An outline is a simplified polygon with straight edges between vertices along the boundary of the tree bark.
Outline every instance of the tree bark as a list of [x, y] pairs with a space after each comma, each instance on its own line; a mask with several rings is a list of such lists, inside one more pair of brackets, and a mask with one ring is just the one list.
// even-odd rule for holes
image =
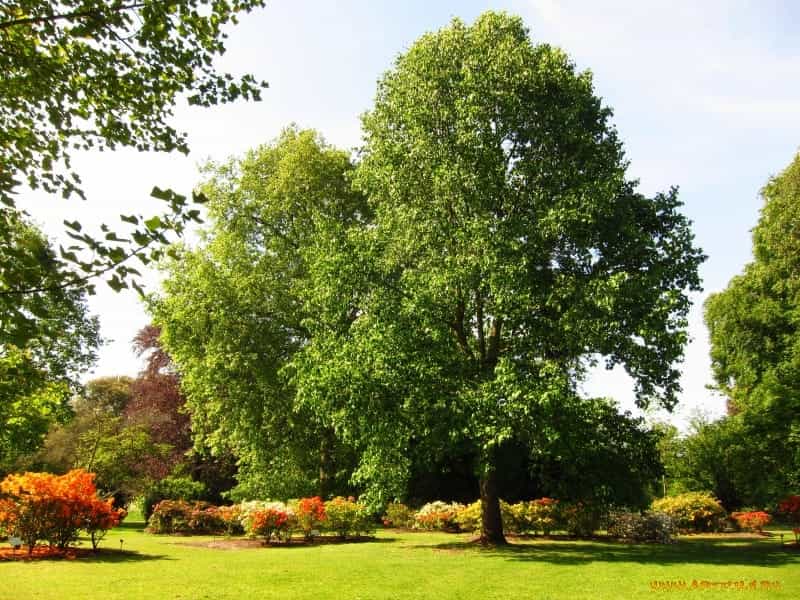
[[482, 523], [480, 541], [482, 545], [506, 545], [507, 541], [504, 536], [497, 485], [496, 474], [494, 467], [484, 471], [479, 480], [480, 490], [482, 518]]

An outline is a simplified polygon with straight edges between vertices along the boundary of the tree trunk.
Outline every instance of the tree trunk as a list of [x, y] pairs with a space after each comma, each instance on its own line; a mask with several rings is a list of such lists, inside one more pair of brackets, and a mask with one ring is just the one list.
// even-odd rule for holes
[[482, 518], [482, 522], [480, 542], [485, 545], [503, 545], [507, 543], [503, 533], [503, 529], [499, 498], [497, 489], [496, 472], [493, 467], [484, 471], [479, 480], [480, 490]]
[[319, 482], [319, 495], [323, 500], [326, 499], [331, 490], [332, 478], [334, 468], [332, 452], [333, 451], [334, 439], [332, 431], [328, 429], [324, 429], [321, 436], [320, 451]]

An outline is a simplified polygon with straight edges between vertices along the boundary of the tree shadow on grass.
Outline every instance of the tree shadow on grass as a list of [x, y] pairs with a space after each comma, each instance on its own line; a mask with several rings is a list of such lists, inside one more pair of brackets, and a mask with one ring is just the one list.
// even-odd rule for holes
[[84, 560], [93, 562], [112, 563], [118, 563], [141, 562], [165, 560], [177, 560], [173, 557], [159, 554], [145, 554], [134, 551], [114, 549], [101, 549], [89, 555]]
[[683, 564], [700, 564], [752, 566], [768, 566], [772, 567], [794, 564], [800, 565], [800, 553], [790, 551], [778, 542], [770, 541], [691, 539], [683, 539], [670, 545], [649, 544], [632, 544], [610, 541], [554, 541], [544, 540], [533, 543], [512, 543], [506, 546], [483, 547], [473, 542], [455, 542], [432, 545], [415, 545], [410, 548], [452, 552], [457, 551], [492, 557], [500, 557], [510, 561], [551, 563], [565, 565], [578, 565], [601, 562], [614, 563], [621, 562], [660, 565]]

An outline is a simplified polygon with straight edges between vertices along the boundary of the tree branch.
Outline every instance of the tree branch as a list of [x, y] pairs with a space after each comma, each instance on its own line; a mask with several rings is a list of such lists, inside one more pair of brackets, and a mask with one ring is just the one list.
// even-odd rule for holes
[[[101, 17], [104, 13], [98, 9], [92, 11], [76, 11], [71, 13], [57, 14], [35, 17], [28, 17], [0, 22], [0, 30], [7, 29], [17, 26], [23, 25], [38, 24], [63, 20], [72, 21], [83, 19]], [[145, 7], [145, 2], [139, 2], [126, 5], [122, 5], [107, 7], [110, 12], [121, 12]]]

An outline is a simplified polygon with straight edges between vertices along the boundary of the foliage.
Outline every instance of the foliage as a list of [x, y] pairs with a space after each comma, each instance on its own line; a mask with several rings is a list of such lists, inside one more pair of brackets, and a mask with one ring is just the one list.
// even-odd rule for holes
[[308, 273], [304, 253], [330, 221], [345, 224], [358, 220], [365, 207], [362, 196], [352, 191], [349, 175], [353, 168], [348, 153], [329, 147], [315, 131], [286, 128], [278, 139], [226, 163], [208, 165], [202, 191], [208, 196], [211, 225], [197, 250], [178, 249], [175, 259], [167, 264], [163, 295], [150, 303], [155, 322], [161, 329], [160, 341], [180, 372], [196, 444], [216, 454], [234, 453], [239, 460], [239, 487], [234, 497], [298, 497], [347, 491], [352, 460], [350, 448], [334, 435], [325, 419], [295, 402], [295, 391], [283, 372], [292, 356], [309, 339], [298, 282]]
[[639, 542], [651, 542], [664, 544], [674, 542], [674, 536], [677, 532], [677, 528], [672, 517], [666, 513], [654, 512], [637, 513], [619, 512], [611, 515], [607, 529], [609, 535], [617, 538]]
[[[49, 284], [60, 280], [64, 268], [42, 233], [20, 215], [0, 209], [0, 229], [8, 232], [8, 239], [0, 243], [0, 471], [11, 469], [16, 458], [34, 451], [40, 446], [49, 427], [55, 423], [63, 422], [69, 414], [67, 402], [71, 394], [80, 388], [79, 377], [94, 362], [100, 342], [97, 319], [89, 316], [84, 291], [53, 288]], [[19, 274], [33, 285], [45, 280], [44, 286], [29, 293], [20, 294], [15, 291], [15, 277]]]
[[30, 555], [38, 542], [43, 540], [62, 550], [77, 539], [78, 531], [84, 529], [91, 534], [93, 548], [96, 549], [104, 531], [117, 525], [125, 514], [124, 510], [112, 508], [112, 499], [103, 500], [97, 496], [93, 474], [82, 470], [73, 470], [63, 475], [30, 472], [8, 475], [0, 484], [0, 522], [5, 531], [22, 539], [27, 546]]
[[[0, 203], [13, 208], [15, 195], [22, 186], [68, 197], [74, 194], [83, 197], [80, 178], [70, 163], [74, 150], [130, 148], [145, 150], [188, 152], [186, 137], [169, 123], [179, 97], [191, 105], [208, 106], [244, 99], [258, 99], [263, 85], [248, 74], [238, 79], [216, 70], [215, 59], [224, 53], [225, 26], [236, 22], [239, 16], [265, 4], [263, 0], [197, 0], [124, 2], [119, 0], [11, 0], [0, 7], [0, 69], [5, 74], [0, 89]], [[15, 264], [8, 270], [10, 286], [19, 292], [51, 286], [62, 287], [86, 286], [91, 275], [109, 274], [108, 283], [116, 289], [127, 287], [127, 279], [140, 274], [123, 263], [132, 256], [139, 255], [144, 263], [161, 255], [168, 232], [182, 233], [188, 221], [197, 220], [199, 212], [175, 192], [154, 188], [153, 196], [169, 203], [171, 212], [145, 219], [136, 215], [120, 216], [134, 227], [120, 237], [103, 224], [101, 235], [87, 234], [78, 221], [66, 223], [69, 235], [80, 243], [61, 252], [62, 257], [76, 264], [84, 274], [71, 273], [56, 282], [30, 277]], [[11, 234], [4, 221], [0, 219], [0, 241], [10, 246]], [[79, 257], [74, 253], [81, 248], [90, 251]], [[3, 209], [4, 216], [14, 211]]]
[[138, 332], [134, 339], [133, 348], [138, 356], [145, 359], [145, 366], [131, 384], [131, 400], [125, 411], [125, 418], [128, 423], [139, 425], [149, 432], [151, 439], [158, 444], [168, 444], [171, 449], [167, 457], [149, 456], [145, 459], [151, 463], [149, 470], [161, 477], [165, 476], [184, 460], [186, 452], [192, 448], [189, 414], [184, 410], [185, 399], [180, 389], [180, 379], [170, 358], [161, 346], [159, 340], [160, 330], [152, 325], [147, 325]]
[[382, 519], [384, 526], [388, 527], [405, 528], [409, 528], [413, 527], [415, 512], [405, 504], [395, 501], [387, 504], [384, 515]]
[[793, 489], [800, 484], [800, 394], [798, 371], [800, 356], [797, 314], [800, 289], [800, 240], [797, 217], [800, 204], [800, 153], [784, 171], [772, 178], [762, 190], [764, 202], [758, 224], [753, 230], [753, 262], [746, 265], [742, 274], [733, 278], [726, 289], [710, 296], [705, 305], [705, 318], [710, 337], [712, 368], [717, 388], [729, 398], [729, 415], [726, 419], [738, 433], [743, 455], [753, 457], [753, 461], [733, 465], [734, 472], [741, 481], [743, 501], [748, 504], [767, 504], [778, 500], [786, 489]]
[[747, 512], [733, 512], [730, 516], [736, 523], [739, 528], [746, 530], [759, 532], [763, 531], [763, 527], [771, 522], [771, 517], [768, 513], [761, 511], [749, 511]]
[[350, 534], [358, 535], [371, 533], [374, 529], [372, 516], [365, 505], [357, 502], [351, 498], [336, 497], [325, 502], [326, 528], [344, 539]]
[[[434, 501], [424, 505], [418, 510], [414, 516], [414, 527], [420, 529], [446, 531], [457, 531], [463, 519], [464, 523], [468, 526], [473, 520], [474, 506], [466, 507], [458, 503], [448, 503], [441, 501]], [[478, 506], [478, 514], [480, 514], [480, 506]], [[465, 509], [472, 509], [464, 513]]]
[[701, 532], [718, 531], [722, 528], [722, 524], [725, 517], [725, 511], [717, 499], [707, 492], [687, 492], [676, 496], [658, 499], [653, 502], [651, 507], [653, 511], [666, 513], [674, 519], [677, 527], [683, 531]]
[[410, 466], [408, 448], [439, 457], [452, 444], [464, 444], [476, 458], [482, 498], [487, 506], [481, 534], [487, 542], [503, 543], [497, 480], [496, 449], [515, 439], [535, 450], [561, 434], [549, 419], [563, 402], [573, 398], [584, 369], [601, 355], [609, 366], [623, 364], [636, 382], [639, 403], [674, 404], [679, 389], [677, 363], [682, 354], [689, 301], [685, 290], [699, 290], [697, 267], [704, 257], [695, 246], [675, 190], [646, 199], [625, 176], [625, 159], [608, 110], [594, 94], [590, 73], [579, 73], [560, 49], [532, 43], [520, 18], [487, 12], [469, 27], [459, 20], [418, 40], [379, 81], [375, 105], [363, 118], [365, 143], [354, 181], [368, 197], [375, 220], [369, 226], [330, 224], [312, 248], [305, 296], [310, 338], [292, 365], [301, 405], [332, 421], [338, 435], [357, 444], [361, 461], [353, 477], [376, 504], [401, 495]]
[[171, 476], [160, 480], [148, 488], [143, 498], [143, 514], [145, 519], [149, 519], [154, 507], [164, 500], [196, 501], [204, 496], [205, 488], [203, 484], [185, 476]]
[[299, 499], [294, 507], [294, 511], [297, 524], [307, 540], [312, 539], [314, 531], [318, 531], [326, 519], [325, 504], [319, 496]]

